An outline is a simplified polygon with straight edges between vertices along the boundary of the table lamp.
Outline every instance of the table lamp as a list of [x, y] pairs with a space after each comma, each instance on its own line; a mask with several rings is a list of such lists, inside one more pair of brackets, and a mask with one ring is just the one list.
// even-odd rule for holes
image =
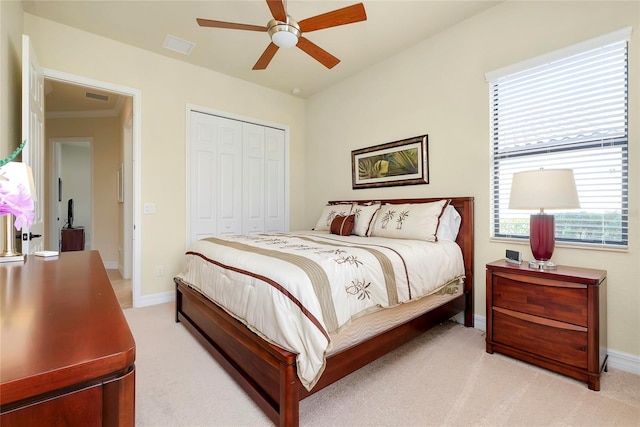
[[27, 164], [18, 162], [9, 162], [0, 167], [0, 216], [5, 216], [5, 234], [4, 249], [0, 254], [0, 262], [7, 262], [24, 260], [24, 255], [15, 249], [15, 233], [13, 226], [17, 229], [31, 226], [34, 218], [34, 206], [35, 194], [33, 178], [31, 170]]
[[550, 260], [554, 250], [555, 242], [555, 225], [554, 216], [545, 213], [544, 209], [574, 209], [580, 207], [573, 171], [569, 169], [546, 169], [542, 169], [514, 173], [512, 183], [508, 209], [539, 209], [539, 213], [530, 215], [530, 246], [535, 261], [529, 262], [529, 268], [544, 270], [552, 270], [558, 268]]

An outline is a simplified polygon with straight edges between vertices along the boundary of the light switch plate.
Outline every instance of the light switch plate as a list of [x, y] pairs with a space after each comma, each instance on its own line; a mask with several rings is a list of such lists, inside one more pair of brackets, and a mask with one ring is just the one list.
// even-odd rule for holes
[[145, 203], [143, 207], [143, 213], [146, 214], [155, 214], [156, 212], [156, 208], [155, 203]]

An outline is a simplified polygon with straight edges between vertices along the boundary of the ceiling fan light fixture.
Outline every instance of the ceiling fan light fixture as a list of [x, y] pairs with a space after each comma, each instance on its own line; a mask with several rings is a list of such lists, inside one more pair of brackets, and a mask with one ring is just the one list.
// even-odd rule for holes
[[268, 34], [270, 35], [272, 42], [281, 48], [287, 48], [295, 46], [298, 42], [301, 33], [296, 21], [287, 16], [287, 22], [283, 22], [272, 19], [268, 24]]

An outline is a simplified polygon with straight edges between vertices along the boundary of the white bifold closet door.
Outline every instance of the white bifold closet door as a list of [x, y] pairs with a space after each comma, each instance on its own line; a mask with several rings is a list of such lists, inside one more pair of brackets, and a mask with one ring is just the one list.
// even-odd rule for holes
[[198, 112], [191, 112], [190, 163], [188, 189], [190, 196], [190, 243], [209, 236], [285, 231], [285, 147], [284, 130]]
[[284, 130], [247, 123], [243, 123], [243, 229], [243, 234], [284, 231], [285, 226], [284, 215], [284, 188]]

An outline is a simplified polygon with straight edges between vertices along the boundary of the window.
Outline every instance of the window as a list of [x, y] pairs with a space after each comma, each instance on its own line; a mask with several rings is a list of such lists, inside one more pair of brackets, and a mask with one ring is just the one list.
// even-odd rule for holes
[[512, 175], [516, 172], [541, 168], [572, 168], [574, 172], [581, 208], [564, 212], [554, 211], [557, 242], [588, 244], [604, 247], [626, 247], [628, 240], [628, 136], [627, 99], [627, 41], [631, 32], [629, 28], [535, 59], [486, 74], [490, 85], [491, 110], [492, 196], [491, 204], [492, 237], [529, 239], [529, 212], [508, 209]]

